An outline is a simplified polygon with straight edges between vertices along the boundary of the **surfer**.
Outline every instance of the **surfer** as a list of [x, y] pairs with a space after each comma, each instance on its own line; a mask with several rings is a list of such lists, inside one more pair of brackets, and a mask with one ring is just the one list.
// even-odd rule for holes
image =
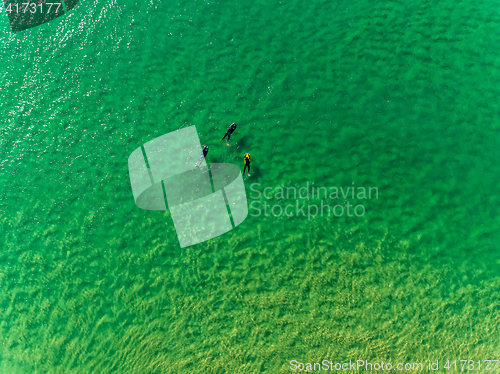
[[204, 160], [208, 152], [209, 148], [209, 147], [204, 145], [202, 151], [202, 153], [200, 157], [197, 165], [195, 166], [198, 168]]
[[228, 147], [229, 145], [230, 135], [233, 133], [237, 126], [234, 122], [233, 122], [228, 129], [226, 133], [222, 139], [220, 141], [224, 140], [226, 137], [227, 135], [227, 139], [226, 143]]
[[245, 163], [243, 174], [245, 174], [245, 171], [248, 166], [248, 174], [246, 175], [250, 176], [250, 164], [251, 158], [250, 160], [250, 155], [249, 153], [245, 153], [244, 160], [244, 165]]

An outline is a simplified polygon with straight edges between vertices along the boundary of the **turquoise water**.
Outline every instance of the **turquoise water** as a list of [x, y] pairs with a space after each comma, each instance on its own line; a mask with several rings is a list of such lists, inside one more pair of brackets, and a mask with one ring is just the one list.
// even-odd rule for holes
[[[289, 372], [289, 360], [304, 362], [362, 360], [401, 362], [456, 359], [499, 359], [500, 264], [499, 237], [499, 112], [500, 62], [500, 15], [495, 2], [321, 2], [201, 2], [179, 3], [81, 2], [69, 14], [41, 26], [12, 35], [4, 9], [0, 17], [1, 50], [0, 223], [0, 367], [4, 373], [262, 373]], [[202, 144], [209, 144], [208, 163], [227, 162], [243, 166], [243, 154], [252, 154], [252, 176], [244, 179], [249, 197], [252, 183], [260, 183], [259, 189], [306, 185], [378, 187], [378, 199], [364, 200], [364, 217], [249, 217], [239, 227], [215, 239], [181, 250], [169, 212], [140, 210], [134, 204], [127, 167], [128, 155], [143, 143], [187, 125], [196, 125]], [[228, 147], [218, 141], [233, 120], [240, 124]]]

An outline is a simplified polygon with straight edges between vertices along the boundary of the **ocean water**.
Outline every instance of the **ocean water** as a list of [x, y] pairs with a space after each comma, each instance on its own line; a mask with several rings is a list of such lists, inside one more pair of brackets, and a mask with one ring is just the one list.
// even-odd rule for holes
[[[500, 14], [496, 1], [414, 1], [207, 1], [177, 2], [81, 1], [70, 13], [46, 24], [13, 35], [3, 6], [0, 15], [0, 93], [0, 373], [290, 373], [290, 361], [306, 362], [360, 360], [397, 363], [439, 361], [441, 366], [448, 360], [500, 360], [500, 253], [499, 244], [500, 104]], [[378, 194], [370, 199], [332, 199], [328, 203], [344, 205], [351, 201], [366, 208], [363, 216], [258, 215], [254, 208], [240, 227], [209, 241], [181, 250], [169, 211], [142, 211], [134, 205], [127, 165], [128, 155], [143, 143], [187, 125], [195, 125], [202, 143], [211, 146], [207, 161], [243, 164], [243, 153], [252, 153], [252, 177], [244, 177], [250, 203], [275, 205], [320, 204], [319, 199], [255, 198], [258, 191], [307, 186], [377, 188]], [[233, 120], [239, 124], [229, 147], [218, 141]]]

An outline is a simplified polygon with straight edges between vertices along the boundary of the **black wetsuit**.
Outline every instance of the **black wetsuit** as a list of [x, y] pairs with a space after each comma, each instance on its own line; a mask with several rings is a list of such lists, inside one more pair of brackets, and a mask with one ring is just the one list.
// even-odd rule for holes
[[245, 174], [245, 171], [248, 166], [248, 173], [250, 173], [250, 157], [245, 157], [244, 161], [245, 163], [243, 174]]
[[227, 137], [227, 142], [231, 141], [230, 140], [230, 135], [233, 133], [237, 126], [234, 122], [229, 128], [226, 133], [222, 139], [223, 140]]
[[198, 168], [204, 160], [206, 156], [208, 153], [208, 146], [204, 146], [202, 150], [202, 153], [200, 157], [196, 166]]

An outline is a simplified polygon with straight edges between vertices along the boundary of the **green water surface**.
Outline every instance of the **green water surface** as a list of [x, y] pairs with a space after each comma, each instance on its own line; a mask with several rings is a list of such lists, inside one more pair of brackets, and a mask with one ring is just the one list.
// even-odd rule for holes
[[[290, 373], [290, 360], [305, 362], [362, 360], [400, 362], [500, 359], [498, 327], [500, 320], [500, 204], [498, 178], [500, 171], [500, 12], [495, 1], [295, 1], [82, 1], [68, 14], [39, 27], [12, 34], [4, 8], [0, 14], [0, 247], [0, 373]], [[367, 213], [361, 217], [249, 216], [238, 228], [209, 241], [181, 250], [169, 211], [144, 211], [135, 206], [126, 162], [131, 152], [144, 143], [188, 124], [196, 126], [202, 143], [210, 146], [207, 162], [230, 162], [243, 167], [243, 154], [252, 153], [252, 176], [244, 178], [249, 198], [252, 183], [260, 183], [260, 190], [294, 185], [378, 187], [378, 197], [362, 201]], [[239, 124], [229, 147], [218, 141], [233, 120]]]

